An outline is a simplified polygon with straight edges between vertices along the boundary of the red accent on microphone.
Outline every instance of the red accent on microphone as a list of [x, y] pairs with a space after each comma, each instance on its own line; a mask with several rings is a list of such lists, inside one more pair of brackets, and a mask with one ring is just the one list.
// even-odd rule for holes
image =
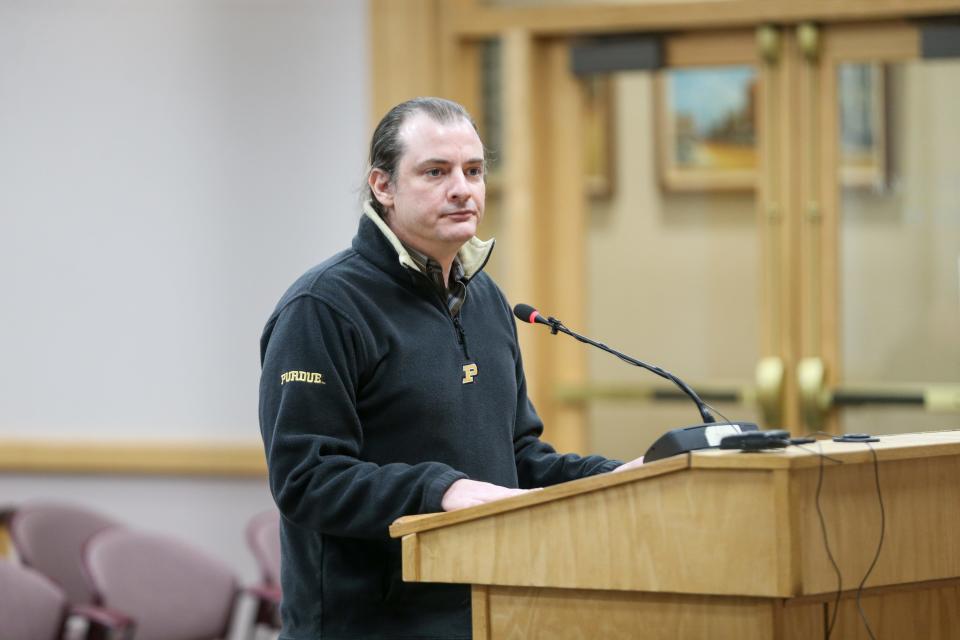
[[536, 322], [536, 318], [540, 315], [537, 310], [533, 310], [530, 315], [528, 320], [526, 321], [532, 324]]

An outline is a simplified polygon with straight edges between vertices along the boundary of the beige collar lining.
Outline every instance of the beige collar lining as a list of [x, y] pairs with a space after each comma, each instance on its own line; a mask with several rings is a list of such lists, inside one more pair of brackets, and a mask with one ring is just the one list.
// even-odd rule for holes
[[[468, 279], [473, 277], [485, 264], [493, 248], [495, 242], [494, 238], [484, 241], [474, 236], [465, 243], [458, 252], [458, 256], [465, 275]], [[363, 210], [366, 216], [370, 218], [384, 235], [398, 254], [400, 264], [411, 269], [422, 272], [420, 268], [396, 235], [374, 209], [369, 200], [364, 203]]]

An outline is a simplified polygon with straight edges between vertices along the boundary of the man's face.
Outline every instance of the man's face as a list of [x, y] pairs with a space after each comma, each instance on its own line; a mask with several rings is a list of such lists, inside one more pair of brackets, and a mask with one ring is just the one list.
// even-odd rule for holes
[[404, 243], [437, 260], [450, 259], [465, 242], [475, 235], [484, 211], [485, 194], [483, 148], [480, 138], [467, 120], [463, 119], [444, 124], [437, 122], [424, 113], [412, 115], [401, 127], [399, 134], [404, 149], [393, 180], [381, 171], [373, 170], [370, 181], [376, 196], [387, 212], [386, 223]]

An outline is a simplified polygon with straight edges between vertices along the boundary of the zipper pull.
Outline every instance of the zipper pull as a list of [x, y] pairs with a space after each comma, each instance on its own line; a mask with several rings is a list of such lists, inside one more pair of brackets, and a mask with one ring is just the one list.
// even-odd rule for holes
[[453, 316], [453, 323], [455, 327], [457, 335], [458, 343], [462, 346], [465, 358], [469, 359], [468, 351], [467, 349], [465, 332], [457, 316]]

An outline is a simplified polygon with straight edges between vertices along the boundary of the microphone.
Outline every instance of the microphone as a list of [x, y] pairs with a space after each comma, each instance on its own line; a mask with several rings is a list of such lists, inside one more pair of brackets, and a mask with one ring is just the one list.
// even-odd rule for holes
[[696, 404], [704, 423], [699, 425], [671, 429], [658, 438], [648, 449], [644, 456], [644, 462], [651, 462], [682, 453], [705, 448], [717, 448], [725, 437], [760, 430], [756, 424], [742, 422], [735, 424], [729, 422], [718, 424], [706, 405], [688, 385], [672, 374], [656, 366], [645, 363], [568, 329], [556, 318], [542, 316], [534, 307], [524, 304], [519, 304], [514, 307], [514, 315], [520, 320], [530, 323], [545, 324], [551, 328], [551, 334], [564, 333], [584, 343], [589, 344], [614, 355], [624, 361], [647, 370], [674, 383]]
[[532, 306], [525, 304], [519, 304], [514, 307], [513, 313], [516, 317], [524, 322], [545, 324], [552, 327], [553, 326], [550, 321], [545, 318]]
[[558, 320], [552, 317], [545, 318], [532, 306], [525, 304], [519, 304], [514, 307], [514, 315], [523, 322], [544, 324], [550, 326], [552, 334], [564, 333], [584, 343], [594, 346], [619, 358], [624, 361], [647, 370], [670, 381], [680, 388], [696, 405], [705, 424], [715, 424], [716, 420], [707, 407], [705, 402], [685, 383], [677, 377], [661, 368], [641, 361], [615, 350], [608, 346], [571, 331]]

